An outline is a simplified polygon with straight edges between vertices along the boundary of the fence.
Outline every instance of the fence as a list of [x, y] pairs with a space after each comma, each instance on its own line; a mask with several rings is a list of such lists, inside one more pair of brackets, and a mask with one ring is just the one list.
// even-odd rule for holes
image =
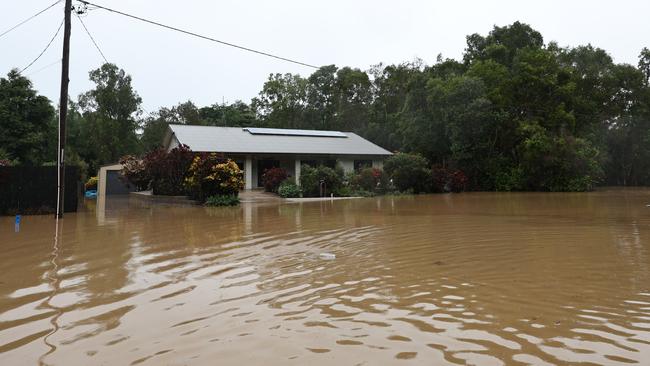
[[[57, 168], [53, 166], [39, 167], [17, 166], [0, 167], [0, 215], [27, 214], [47, 214], [56, 212], [57, 188]], [[64, 203], [64, 212], [76, 212], [79, 194], [78, 186], [79, 182], [79, 172], [77, 167], [69, 166], [66, 170], [66, 181]]]

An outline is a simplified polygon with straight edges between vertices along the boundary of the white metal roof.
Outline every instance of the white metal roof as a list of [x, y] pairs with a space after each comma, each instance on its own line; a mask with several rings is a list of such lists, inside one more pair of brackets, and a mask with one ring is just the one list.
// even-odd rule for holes
[[181, 125], [170, 125], [165, 143], [168, 147], [174, 136], [180, 144], [188, 145], [192, 151], [205, 152], [275, 154], [317, 154], [340, 155], [378, 155], [383, 156], [392, 155], [390, 152], [351, 132], [299, 130], [277, 129], [258, 129], [251, 132], [251, 128]]

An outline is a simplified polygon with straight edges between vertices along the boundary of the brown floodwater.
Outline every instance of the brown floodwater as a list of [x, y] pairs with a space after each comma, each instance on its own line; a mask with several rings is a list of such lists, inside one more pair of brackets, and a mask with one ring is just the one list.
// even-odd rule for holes
[[[0, 365], [481, 365], [650, 365], [650, 206], [650, 190], [608, 190], [581, 194], [531, 193], [485, 193], [392, 197], [304, 203], [245, 204], [236, 208], [214, 208], [167, 206], [146, 207], [123, 199], [110, 199], [103, 211], [86, 202], [86, 210], [66, 216], [57, 226], [52, 217], [24, 217], [17, 233], [13, 217], [0, 218]], [[322, 252], [335, 254], [333, 261], [322, 257]]]

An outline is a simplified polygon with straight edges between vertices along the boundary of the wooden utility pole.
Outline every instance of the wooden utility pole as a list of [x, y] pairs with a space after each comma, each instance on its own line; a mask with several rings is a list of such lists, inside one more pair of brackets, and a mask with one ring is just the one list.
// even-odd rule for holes
[[63, 218], [65, 200], [64, 202], [65, 179], [65, 156], [66, 134], [66, 124], [68, 108], [69, 63], [71, 24], [72, 0], [65, 0], [64, 39], [63, 45], [62, 66], [60, 99], [59, 134], [57, 156], [58, 176], [57, 199], [57, 207], [56, 218]]

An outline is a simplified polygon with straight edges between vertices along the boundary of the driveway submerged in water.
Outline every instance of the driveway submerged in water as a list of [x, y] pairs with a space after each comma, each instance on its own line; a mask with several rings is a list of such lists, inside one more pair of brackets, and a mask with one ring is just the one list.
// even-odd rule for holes
[[[284, 204], [247, 204], [234, 208], [145, 206], [114, 199], [101, 212], [90, 205], [86, 211], [67, 215], [57, 228], [52, 217], [24, 217], [17, 233], [12, 218], [0, 218], [0, 365], [100, 365], [329, 365], [333, 364], [492, 365], [561, 365], [577, 363], [620, 365], [650, 360], [650, 211], [650, 190], [610, 190], [583, 194], [489, 193], [380, 198]], [[336, 259], [323, 260], [320, 253], [332, 253]]]

